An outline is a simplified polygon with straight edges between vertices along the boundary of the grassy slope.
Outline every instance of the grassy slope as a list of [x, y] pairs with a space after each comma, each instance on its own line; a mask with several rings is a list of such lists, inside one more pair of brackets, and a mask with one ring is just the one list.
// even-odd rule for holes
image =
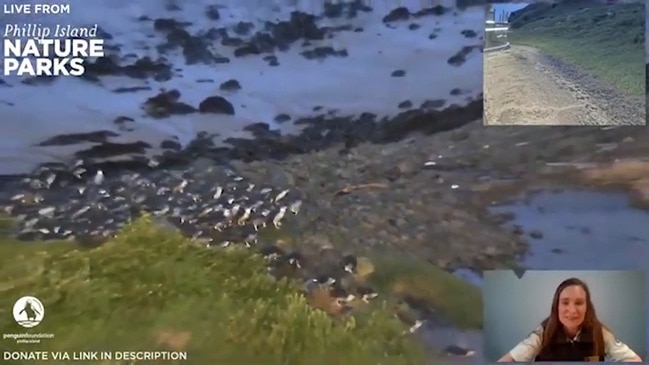
[[[19, 243], [6, 238], [0, 241], [0, 333], [53, 333], [56, 338], [43, 340], [40, 344], [17, 344], [9, 339], [2, 339], [3, 350], [24, 350], [78, 351], [85, 350], [109, 351], [174, 349], [187, 351], [191, 364], [263, 364], [267, 365], [282, 364], [424, 364], [424, 352], [417, 342], [401, 335], [403, 328], [382, 301], [355, 318], [335, 319], [311, 307], [292, 284], [270, 279], [260, 258], [243, 251], [212, 251], [188, 244], [182, 237], [159, 230], [145, 219], [130, 227], [109, 243], [91, 250], [81, 250], [70, 243]], [[436, 304], [448, 309], [453, 319], [467, 316], [451, 310], [469, 299], [475, 301], [477, 290], [445, 273], [432, 271], [437, 277], [428, 277], [433, 284], [426, 286], [426, 278], [412, 279], [427, 296], [436, 296]], [[44, 302], [47, 316], [37, 328], [26, 330], [9, 320], [14, 300], [23, 295], [34, 295]], [[480, 327], [481, 316], [473, 314], [461, 324], [465, 327]], [[481, 308], [473, 304], [474, 312], [480, 314]], [[436, 286], [444, 298], [434, 295]], [[429, 276], [430, 270], [420, 274]]]
[[[520, 16], [512, 19], [512, 26], [519, 26], [510, 33], [509, 38], [511, 43], [535, 47], [548, 54], [580, 66], [589, 71], [605, 82], [631, 95], [645, 98], [644, 4], [626, 4], [613, 6], [595, 5], [584, 5], [577, 1], [567, 5], [562, 3], [554, 8], [539, 6], [535, 11], [522, 12]], [[607, 17], [596, 22], [594, 20], [610, 11], [616, 12], [615, 17]]]

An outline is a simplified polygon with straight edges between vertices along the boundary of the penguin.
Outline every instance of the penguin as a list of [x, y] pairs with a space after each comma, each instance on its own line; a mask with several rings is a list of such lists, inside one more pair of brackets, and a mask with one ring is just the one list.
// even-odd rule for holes
[[279, 202], [282, 199], [289, 193], [289, 189], [284, 189], [286, 190], [282, 190], [280, 193], [275, 196], [272, 202], [275, 203]]
[[297, 215], [299, 212], [302, 205], [302, 201], [300, 200], [296, 200], [298, 201], [293, 202], [289, 207], [290, 212], [294, 215]]
[[252, 208], [248, 207], [249, 208], [245, 208], [243, 214], [238, 218], [237, 223], [239, 226], [243, 226], [247, 222], [250, 217], [252, 212]]
[[357, 264], [358, 264], [357, 259], [355, 256], [351, 255], [347, 255], [343, 257], [341, 261], [341, 265], [344, 271], [353, 274], [356, 272]]
[[336, 300], [337, 300], [339, 305], [345, 305], [351, 302], [355, 299], [355, 296], [339, 286], [333, 286], [329, 291], [329, 295]]
[[366, 302], [364, 303], [369, 303], [370, 300], [376, 298], [379, 294], [371, 288], [362, 286], [357, 288], [357, 292], [360, 296], [362, 301]]
[[274, 245], [267, 245], [260, 248], [259, 252], [262, 256], [267, 262], [276, 262], [283, 258], [284, 258], [284, 251], [278, 247]]
[[302, 269], [304, 266], [304, 257], [298, 252], [292, 252], [285, 257], [287, 263], [292, 267], [296, 269]]
[[96, 185], [100, 185], [104, 182], [105, 178], [104, 174], [102, 170], [98, 170], [94, 178], [94, 184]]
[[282, 224], [281, 221], [284, 217], [286, 213], [288, 207], [282, 206], [274, 217], [272, 222], [273, 222], [274, 227], [278, 229], [280, 228]]
[[311, 280], [320, 285], [329, 287], [333, 287], [337, 282], [336, 278], [326, 275], [319, 275]]
[[266, 217], [262, 217], [264, 216], [253, 219], [252, 222], [253, 227], [257, 232], [259, 229], [260, 228], [265, 228], [267, 224], [266, 221]]

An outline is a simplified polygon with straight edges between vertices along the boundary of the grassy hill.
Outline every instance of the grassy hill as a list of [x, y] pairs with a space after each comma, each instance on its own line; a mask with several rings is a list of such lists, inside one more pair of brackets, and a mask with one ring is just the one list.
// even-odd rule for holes
[[[262, 258], [245, 249], [212, 250], [196, 246], [174, 232], [162, 231], [145, 217], [127, 228], [109, 242], [97, 248], [83, 249], [71, 242], [18, 242], [6, 237], [0, 239], [0, 328], [3, 334], [28, 333], [53, 333], [55, 338], [41, 340], [41, 344], [20, 344], [10, 338], [2, 338], [2, 348], [8, 351], [141, 351], [167, 350], [186, 351], [191, 364], [236, 365], [319, 365], [342, 364], [373, 365], [417, 365], [442, 362], [442, 357], [431, 356], [413, 336], [402, 334], [406, 326], [396, 318], [388, 296], [356, 311], [354, 316], [335, 316], [317, 307], [294, 283], [269, 277]], [[430, 265], [422, 272], [409, 263], [399, 270], [399, 263], [385, 264], [380, 277], [370, 278], [376, 285], [410, 290], [424, 300], [430, 299], [464, 327], [481, 327], [480, 293], [477, 289]], [[25, 295], [34, 295], [44, 303], [46, 314], [43, 322], [33, 329], [20, 328], [12, 319], [11, 311], [15, 300]], [[131, 363], [158, 363], [154, 361], [136, 361]], [[101, 364], [119, 363], [106, 361]]]
[[546, 53], [579, 66], [606, 82], [631, 95], [645, 98], [645, 50], [644, 46], [645, 36], [644, 30], [645, 14], [643, 3], [622, 4], [610, 6], [599, 4], [593, 1], [569, 0], [555, 4], [545, 3], [536, 3], [511, 14], [509, 19], [512, 28], [509, 37], [510, 43], [535, 47]]

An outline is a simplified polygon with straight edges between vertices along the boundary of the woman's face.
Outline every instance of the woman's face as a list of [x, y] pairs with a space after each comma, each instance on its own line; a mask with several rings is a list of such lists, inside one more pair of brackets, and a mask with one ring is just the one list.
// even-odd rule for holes
[[568, 329], [575, 330], [579, 328], [584, 321], [585, 315], [587, 308], [587, 303], [586, 292], [580, 285], [567, 286], [561, 293], [559, 297], [558, 314], [559, 320], [563, 326]]

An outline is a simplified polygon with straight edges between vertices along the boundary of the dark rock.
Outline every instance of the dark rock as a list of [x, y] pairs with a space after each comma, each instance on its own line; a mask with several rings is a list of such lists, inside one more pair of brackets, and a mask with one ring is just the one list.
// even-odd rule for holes
[[383, 22], [385, 22], [404, 21], [409, 19], [411, 14], [407, 7], [399, 7], [395, 9], [394, 9], [387, 15], [383, 18]]
[[438, 99], [434, 100], [427, 100], [423, 102], [420, 108], [425, 109], [438, 109], [443, 107], [446, 103], [446, 101], [441, 99]]
[[75, 153], [75, 158], [88, 159], [98, 159], [122, 156], [127, 155], [144, 155], [147, 149], [153, 147], [149, 144], [142, 141], [127, 143], [118, 143], [106, 142]]
[[151, 89], [151, 87], [145, 87], [141, 86], [143, 87], [127, 87], [119, 88], [112, 90], [112, 92], [117, 93], [131, 93], [141, 91], [150, 91]]
[[429, 35], [428, 38], [432, 40], [432, 39], [436, 39], [438, 36], [437, 34], [433, 33]]
[[198, 37], [191, 37], [182, 44], [183, 51], [183, 55], [185, 59], [187, 65], [191, 65], [201, 63], [206, 64], [210, 64], [214, 62], [216, 57], [212, 53], [208, 48], [208, 43], [204, 40]]
[[155, 19], [153, 25], [155, 30], [160, 31], [171, 31], [179, 27], [181, 27], [181, 24], [174, 19], [170, 18], [157, 18], [159, 19]]
[[165, 140], [161, 142], [160, 147], [161, 149], [165, 149], [169, 150], [178, 151], [182, 150], [182, 146], [179, 142], [172, 140]]
[[169, 91], [163, 91], [157, 95], [148, 99], [144, 104], [144, 108], [148, 115], [158, 118], [167, 117], [171, 115], [184, 115], [192, 113], [197, 110], [193, 107], [179, 101], [181, 95], [178, 90], [171, 90]]
[[450, 95], [457, 96], [462, 94], [462, 90], [458, 88], [455, 88], [450, 91]]
[[287, 50], [289, 46], [285, 46], [277, 43], [270, 33], [258, 32], [249, 40], [249, 44], [257, 49], [259, 53], [270, 53], [274, 52], [276, 48], [283, 50]]
[[37, 146], [60, 146], [91, 142], [92, 143], [102, 143], [107, 142], [110, 137], [117, 137], [120, 135], [112, 131], [105, 130], [99, 131], [84, 133], [64, 134], [55, 136], [37, 144]]
[[316, 16], [297, 11], [291, 13], [290, 20], [276, 23], [268, 23], [267, 27], [270, 31], [272, 36], [277, 44], [282, 46], [281, 48], [286, 49], [288, 45], [293, 43], [300, 39], [313, 40], [321, 40], [325, 39], [325, 30], [318, 27], [316, 23]]
[[221, 45], [228, 47], [240, 47], [245, 45], [246, 43], [243, 39], [235, 37], [231, 37], [227, 36], [228, 37], [224, 37], [221, 41]]
[[392, 72], [391, 76], [394, 77], [401, 77], [405, 76], [406, 73], [405, 70], [396, 70]]
[[226, 99], [220, 96], [210, 96], [203, 100], [199, 105], [199, 111], [202, 113], [210, 113], [221, 114], [234, 115], [235, 111], [233, 105]]
[[233, 29], [236, 34], [243, 36], [248, 35], [254, 27], [254, 23], [240, 21], [240, 22], [235, 25], [234, 29]]
[[477, 37], [477, 33], [475, 31], [467, 29], [468, 30], [465, 30], [461, 31], [461, 34], [465, 36], [467, 38], [473, 38]]
[[259, 137], [253, 140], [238, 138], [227, 138], [224, 142], [232, 146], [231, 158], [247, 162], [269, 158], [272, 159], [283, 159], [291, 155], [305, 153], [305, 146], [294, 138], [273, 134], [272, 135]]
[[113, 122], [113, 123], [118, 124], [123, 124], [127, 122], [132, 122], [136, 121], [132, 118], [124, 116], [118, 116]]
[[206, 9], [205, 14], [209, 20], [219, 20], [220, 18], [220, 14], [216, 5], [208, 5]]
[[408, 30], [416, 30], [420, 28], [421, 27], [420, 25], [416, 23], [411, 23], [413, 24], [410, 24], [408, 28], [410, 29]]
[[268, 55], [270, 56], [265, 56], [264, 55], [263, 60], [268, 62], [277, 61], [277, 57], [274, 55]]
[[224, 82], [220, 85], [219, 89], [225, 91], [235, 91], [241, 89], [241, 86], [238, 81], [234, 79], [230, 79], [230, 80]]
[[85, 65], [86, 74], [101, 75], [116, 75], [121, 73], [121, 67], [115, 62], [113, 58], [104, 56], [98, 58], [93, 62], [86, 62]]
[[364, 30], [364, 28], [360, 27], [359, 28], [355, 28], [354, 31], [355, 32], [363, 32]]
[[373, 8], [371, 6], [364, 4], [368, 1], [362, 0], [355, 0], [353, 1], [348, 3], [349, 8], [350, 12], [356, 13], [357, 12], [372, 12]]
[[262, 59], [265, 61], [267, 61], [269, 66], [278, 66], [279, 64], [277, 57], [274, 55], [268, 55], [270, 56], [266, 56]]
[[220, 56], [216, 55], [215, 57], [214, 55], [214, 63], [219, 64], [225, 64], [230, 62], [230, 59], [226, 57], [222, 56]]
[[259, 55], [261, 52], [253, 45], [247, 45], [242, 47], [235, 49], [234, 54], [234, 56], [239, 58], [251, 55]]
[[[161, 60], [155, 61], [148, 57], [144, 57], [137, 60], [134, 64], [125, 66], [121, 68], [121, 73], [132, 78], [145, 79], [152, 76], [156, 81], [168, 81], [172, 76], [172, 70], [170, 65]], [[87, 67], [85, 71], [89, 71]]]
[[459, 67], [460, 66], [466, 62], [466, 58], [476, 46], [464, 46], [460, 51], [453, 56], [448, 59], [447, 63], [453, 66]]
[[244, 127], [243, 130], [251, 132], [254, 134], [263, 134], [266, 132], [270, 131], [270, 125], [266, 123], [261, 122], [252, 124], [249, 125]]
[[529, 234], [531, 238], [536, 239], [542, 239], [544, 235], [543, 234], [540, 230], [531, 230]]
[[430, 134], [449, 131], [455, 129], [482, 118], [483, 108], [483, 101], [481, 97], [462, 107], [452, 105], [440, 111], [433, 110], [424, 112], [417, 110], [412, 110], [406, 111], [389, 120], [385, 121], [379, 125], [380, 130], [376, 142], [381, 143], [388, 143], [398, 141], [415, 132]]
[[411, 108], [413, 105], [411, 101], [407, 100], [405, 101], [403, 101], [398, 104], [398, 108], [403, 109]]
[[342, 2], [335, 4], [327, 2], [324, 5], [324, 13], [325, 17], [330, 18], [338, 18], [342, 16], [344, 8], [344, 4]]
[[290, 115], [283, 113], [282, 113], [275, 116], [274, 121], [278, 123], [282, 123], [290, 121], [292, 119]]
[[198, 79], [197, 78], [196, 83], [214, 83], [214, 80], [210, 79]]
[[55, 80], [56, 82], [56, 76], [40, 75], [42, 76], [37, 76], [29, 77], [21, 81], [23, 84], [33, 86], [43, 85], [47, 85], [52, 84]]
[[343, 50], [337, 51], [332, 47], [327, 46], [323, 47], [317, 47], [311, 50], [301, 52], [301, 55], [307, 59], [311, 60], [316, 59], [322, 59], [326, 58], [330, 56], [339, 57], [344, 57], [348, 55], [347, 51]]
[[446, 8], [440, 5], [437, 5], [430, 8], [426, 8], [418, 11], [413, 15], [416, 17], [421, 17], [431, 15], [440, 16], [445, 14], [449, 9]]

